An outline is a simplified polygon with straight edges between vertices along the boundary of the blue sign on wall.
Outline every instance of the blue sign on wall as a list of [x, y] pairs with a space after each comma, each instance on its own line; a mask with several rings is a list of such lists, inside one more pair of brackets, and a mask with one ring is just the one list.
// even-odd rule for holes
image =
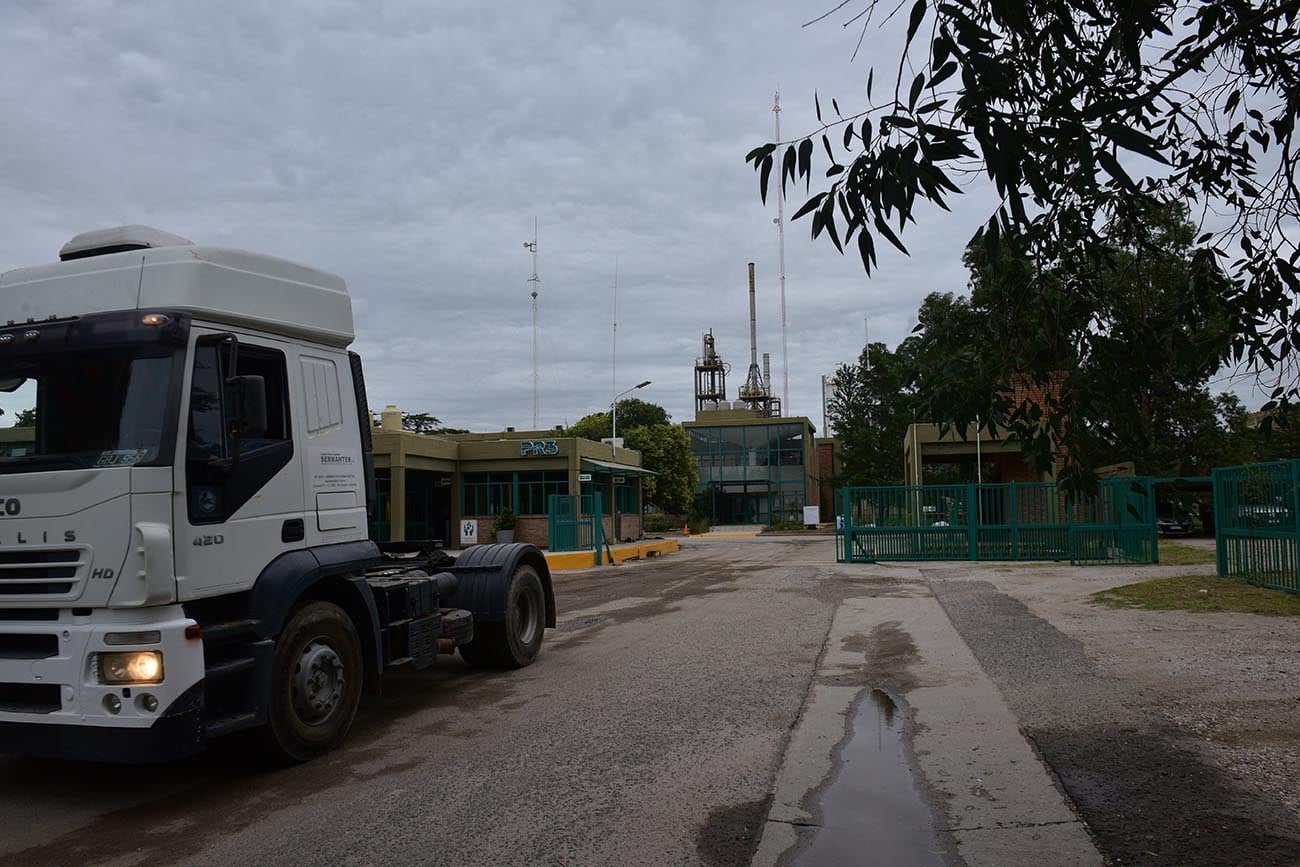
[[547, 440], [543, 441], [521, 441], [520, 452], [521, 456], [551, 456], [558, 455], [559, 451], [557, 441], [553, 440]]

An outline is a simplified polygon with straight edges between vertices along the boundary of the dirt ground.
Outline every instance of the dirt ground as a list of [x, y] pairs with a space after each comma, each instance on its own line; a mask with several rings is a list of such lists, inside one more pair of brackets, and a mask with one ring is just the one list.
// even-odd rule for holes
[[[1107, 693], [1118, 706], [1096, 725], [1116, 727], [1110, 746], [1118, 758], [1128, 751], [1168, 753], [1158, 762], [1168, 773], [1153, 790], [1148, 808], [1193, 816], [1206, 807], [1225, 810], [1220, 817], [1203, 814], [1184, 833], [1208, 833], [1205, 844], [1213, 845], [1215, 828], [1202, 827], [1214, 821], [1247, 821], [1258, 827], [1260, 849], [1220, 852], [1223, 863], [1289, 863], [1291, 846], [1262, 839], [1275, 831], [1292, 840], [1300, 822], [1300, 619], [1243, 614], [1111, 609], [1088, 602], [1093, 592], [1141, 580], [1175, 575], [1214, 574], [1214, 566], [1078, 567], [1051, 564], [981, 564], [962, 570], [964, 580], [987, 582], [1080, 645], [1101, 683], [1111, 681]], [[1144, 853], [1154, 863], [1174, 863], [1158, 856], [1172, 854], [1158, 849]], [[1055, 768], [1070, 789], [1069, 768]], [[1088, 781], [1074, 780], [1087, 801]], [[1149, 761], [1137, 755], [1135, 765]], [[1198, 767], [1177, 768], [1180, 762]], [[1038, 744], [1047, 753], [1052, 745]]]

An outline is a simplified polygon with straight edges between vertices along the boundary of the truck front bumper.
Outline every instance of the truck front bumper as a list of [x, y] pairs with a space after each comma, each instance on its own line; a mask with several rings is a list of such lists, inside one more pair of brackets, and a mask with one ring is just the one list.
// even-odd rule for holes
[[[199, 751], [203, 745], [204, 642], [186, 636], [186, 628], [195, 624], [177, 605], [146, 609], [104, 609], [75, 614], [69, 609], [60, 610], [54, 619], [0, 620], [0, 753], [110, 761], [162, 761]], [[149, 650], [162, 653], [162, 682], [136, 685], [101, 684], [96, 661], [100, 654]], [[156, 633], [142, 644], [122, 644], [123, 635]]]
[[55, 725], [32, 722], [0, 722], [0, 752], [30, 757], [102, 762], [142, 763], [171, 761], [201, 752], [205, 743], [203, 713], [203, 684], [199, 683], [193, 686], [148, 728], [133, 728], [77, 725]]

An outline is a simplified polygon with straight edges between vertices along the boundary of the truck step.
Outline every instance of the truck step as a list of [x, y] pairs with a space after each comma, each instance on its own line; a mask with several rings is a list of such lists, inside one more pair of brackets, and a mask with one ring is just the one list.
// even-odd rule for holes
[[228, 734], [258, 725], [258, 715], [249, 711], [243, 713], [234, 713], [208, 720], [205, 725], [205, 735], [210, 738]]

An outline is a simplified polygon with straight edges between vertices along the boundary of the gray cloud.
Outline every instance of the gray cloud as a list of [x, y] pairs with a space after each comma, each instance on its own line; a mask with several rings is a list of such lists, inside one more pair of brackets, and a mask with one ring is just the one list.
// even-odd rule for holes
[[[813, 90], [849, 106], [861, 95], [870, 56], [895, 59], [898, 33], [873, 31], [857, 63], [849, 64], [854, 35], [831, 23], [802, 30], [807, 13], [791, 3], [730, 4], [229, 2], [201, 4], [86, 1], [6, 4], [0, 14], [0, 112], [7, 146], [0, 168], [6, 207], [0, 215], [0, 268], [48, 261], [67, 237], [86, 228], [141, 221], [205, 242], [250, 248], [317, 265], [343, 275], [351, 286], [371, 402], [432, 412], [449, 423], [483, 430], [531, 423], [531, 321], [526, 282], [533, 217], [540, 220], [542, 424], [571, 422], [609, 402], [611, 289], [615, 258], [620, 262], [618, 386], [653, 379], [644, 394], [683, 420], [692, 414], [691, 371], [700, 332], [712, 326], [738, 386], [748, 360], [744, 263], [759, 267], [759, 350], [771, 352], [778, 386], [781, 370], [774, 207], [762, 207], [744, 153], [771, 137], [771, 90], [781, 84], [787, 134], [814, 127]], [[863, 316], [870, 317], [872, 338], [894, 343], [909, 333], [920, 298], [934, 289], [963, 290], [962, 244], [991, 203], [979, 187], [910, 236], [911, 259], [883, 249], [880, 274], [868, 282], [856, 258], [808, 241], [805, 222], [786, 227], [791, 409], [820, 421], [819, 377], [861, 351]]]

